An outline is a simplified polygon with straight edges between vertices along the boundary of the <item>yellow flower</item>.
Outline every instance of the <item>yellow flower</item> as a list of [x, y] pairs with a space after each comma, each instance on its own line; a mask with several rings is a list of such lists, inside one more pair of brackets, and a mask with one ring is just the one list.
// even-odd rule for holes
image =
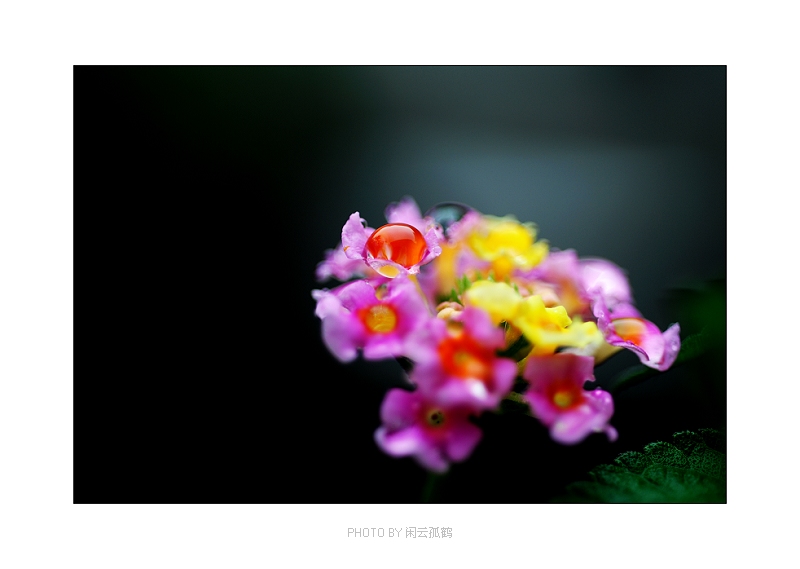
[[436, 293], [447, 295], [449, 291], [456, 287], [457, 282], [456, 263], [462, 244], [450, 244], [443, 241], [440, 245], [442, 251], [440, 255], [434, 259], [431, 266], [435, 277], [435, 281]]
[[514, 320], [514, 325], [521, 329], [523, 334], [534, 346], [533, 354], [538, 355], [552, 354], [560, 346], [571, 346], [577, 339], [574, 331], [569, 328], [572, 321], [563, 306], [546, 307], [540, 295], [526, 297], [520, 305], [517, 315]]
[[519, 330], [533, 346], [533, 355], [545, 355], [554, 353], [557, 348], [591, 348], [598, 345], [604, 338], [594, 322], [582, 322], [580, 318], [571, 319], [563, 306], [546, 307], [540, 295], [524, 297], [507, 283], [487, 281], [476, 281], [464, 292], [463, 299], [465, 304], [477, 307], [488, 313], [494, 324], [506, 322]]
[[493, 323], [497, 325], [503, 322], [511, 322], [515, 319], [523, 299], [521, 295], [506, 282], [476, 281], [465, 291], [463, 298], [465, 305], [470, 305], [478, 307], [488, 313]]
[[529, 269], [539, 264], [548, 254], [548, 244], [544, 241], [536, 241], [536, 226], [531, 223], [521, 223], [512, 216], [499, 217], [484, 215], [483, 222], [469, 236], [467, 241], [469, 246], [479, 259], [490, 262], [492, 271], [496, 280], [505, 280], [510, 277], [515, 269]]

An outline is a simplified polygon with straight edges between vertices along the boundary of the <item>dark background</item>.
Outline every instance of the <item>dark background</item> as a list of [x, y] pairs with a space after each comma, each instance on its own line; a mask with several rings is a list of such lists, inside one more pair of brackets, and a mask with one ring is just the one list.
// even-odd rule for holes
[[[310, 290], [337, 283], [316, 283], [313, 273], [325, 250], [336, 245], [346, 218], [356, 210], [374, 227], [384, 224], [384, 207], [408, 194], [425, 210], [441, 201], [460, 201], [486, 213], [533, 221], [551, 246], [610, 259], [628, 271], [638, 308], [662, 329], [679, 320], [683, 337], [710, 326], [719, 338], [715, 352], [614, 396], [619, 440], [612, 444], [598, 433], [575, 447], [556, 446], [539, 423], [526, 417], [484, 415], [484, 439], [468, 462], [456, 465], [436, 489], [434, 500], [470, 503], [546, 502], [596, 464], [684, 429], [725, 428], [726, 120], [726, 66], [584, 67], [107, 67], [79, 66], [74, 69], [74, 151], [78, 268], [74, 426], [74, 503], [380, 503], [419, 502], [427, 475], [413, 460], [386, 457], [373, 442], [382, 395], [402, 378], [395, 362], [337, 363], [322, 344]], [[608, 387], [619, 372], [639, 361], [625, 351], [597, 369], [598, 384]]]

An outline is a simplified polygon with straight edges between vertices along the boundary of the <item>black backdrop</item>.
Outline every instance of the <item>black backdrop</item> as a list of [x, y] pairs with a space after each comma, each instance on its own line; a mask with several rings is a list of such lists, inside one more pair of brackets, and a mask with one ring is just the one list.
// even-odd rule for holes
[[[627, 269], [639, 309], [663, 329], [679, 320], [686, 335], [713, 324], [724, 333], [726, 253], [726, 67], [710, 67], [126, 67], [77, 66], [74, 71], [74, 150], [78, 271], [74, 419], [74, 502], [81, 503], [391, 503], [420, 501], [427, 474], [411, 460], [383, 456], [372, 440], [383, 394], [402, 377], [394, 362], [337, 363], [322, 345], [310, 290], [335, 283], [316, 283], [313, 272], [325, 249], [335, 246], [346, 218], [355, 210], [377, 228], [387, 204], [410, 194], [424, 210], [441, 201], [462, 201], [486, 213], [535, 222], [551, 246], [609, 258]], [[435, 500], [458, 502], [546, 502], [592, 466], [683, 429], [726, 428], [724, 349], [722, 357], [672, 370], [615, 398], [618, 442], [594, 434], [575, 448], [554, 445], [538, 422], [522, 417], [484, 416], [484, 440], [468, 462], [455, 466], [437, 489]], [[638, 360], [627, 352], [597, 369], [601, 386]]]

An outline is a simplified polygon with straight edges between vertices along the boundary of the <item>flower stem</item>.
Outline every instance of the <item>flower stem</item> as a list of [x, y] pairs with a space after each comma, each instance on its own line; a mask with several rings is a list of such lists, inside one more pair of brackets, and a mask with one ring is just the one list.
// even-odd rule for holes
[[439, 474], [429, 471], [423, 489], [421, 501], [423, 503], [432, 503], [436, 501], [436, 499], [440, 497], [442, 484], [446, 475], [447, 474]]

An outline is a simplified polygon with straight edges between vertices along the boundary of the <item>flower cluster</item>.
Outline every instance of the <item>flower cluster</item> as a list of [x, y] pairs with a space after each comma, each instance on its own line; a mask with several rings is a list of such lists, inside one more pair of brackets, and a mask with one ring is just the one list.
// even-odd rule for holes
[[548, 428], [553, 441], [574, 445], [596, 431], [615, 441], [617, 432], [609, 423], [615, 409], [611, 395], [606, 391], [584, 387], [594, 381], [593, 367], [621, 349], [633, 350], [644, 365], [663, 371], [673, 364], [680, 348], [678, 323], [663, 332], [636, 310], [625, 271], [605, 259], [579, 258], [574, 250], [551, 250], [546, 241], [538, 240], [535, 226], [510, 216], [494, 217], [457, 203], [438, 204], [423, 215], [409, 196], [385, 209], [387, 223], [373, 230], [355, 211], [343, 226], [340, 242], [316, 268], [320, 283], [332, 278], [342, 282], [337, 288], [313, 290], [324, 343], [338, 360], [395, 358], [407, 364], [409, 389], [389, 389], [380, 409], [381, 423], [374, 436], [381, 449], [393, 457], [412, 456], [425, 468], [442, 473], [451, 463], [467, 459], [483, 436], [474, 419], [483, 413], [497, 411], [505, 398], [526, 402], [532, 415]]

